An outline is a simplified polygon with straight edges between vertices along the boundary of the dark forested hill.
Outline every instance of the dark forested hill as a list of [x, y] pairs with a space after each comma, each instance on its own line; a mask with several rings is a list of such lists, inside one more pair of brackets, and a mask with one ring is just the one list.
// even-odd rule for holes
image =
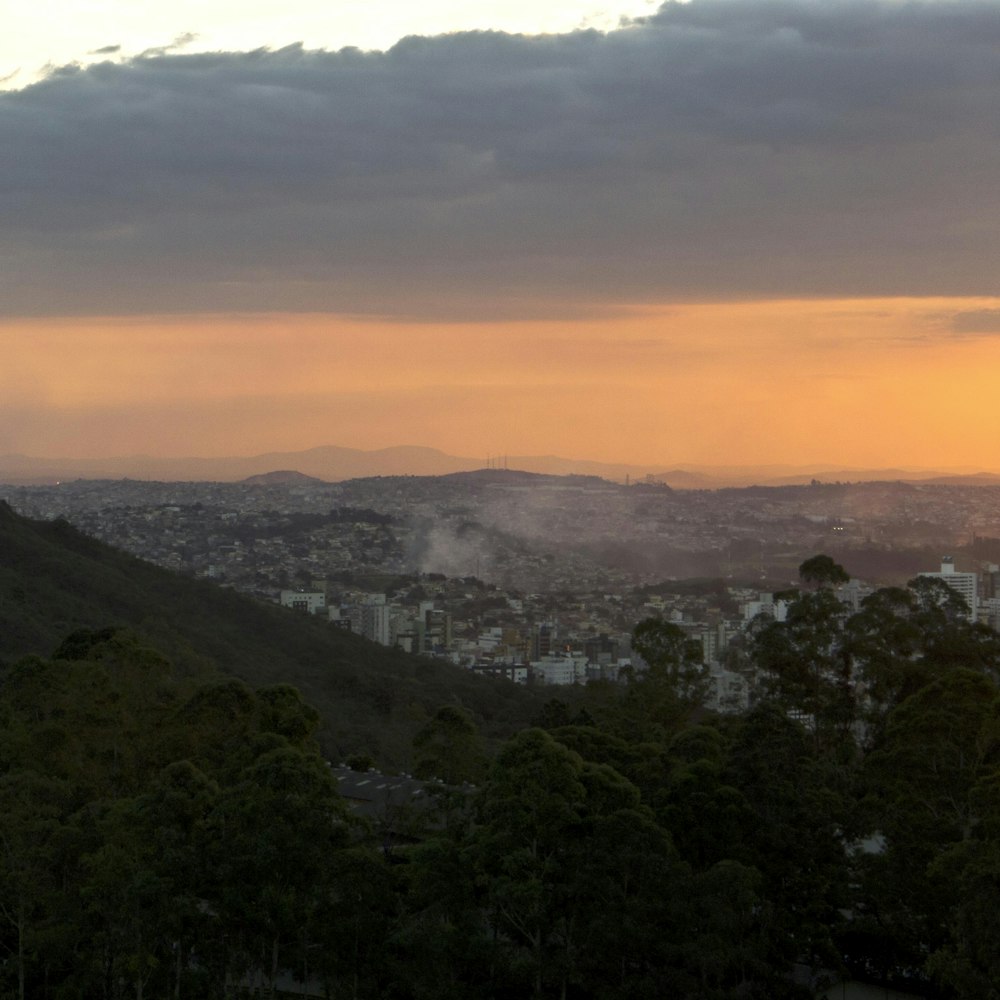
[[472, 676], [456, 667], [384, 648], [331, 627], [328, 623], [249, 598], [206, 581], [190, 579], [136, 559], [85, 535], [63, 521], [45, 522], [25, 519], [0, 500], [0, 661], [10, 664], [30, 653], [48, 657], [69, 633], [80, 628], [129, 627], [167, 654], [180, 672], [192, 672], [215, 668], [256, 685], [286, 682], [295, 685], [324, 718], [320, 740], [333, 757], [363, 750], [389, 765], [407, 762], [411, 736], [441, 704], [463, 704], [481, 723], [487, 735], [505, 736], [526, 723], [536, 709], [536, 700], [528, 690]]

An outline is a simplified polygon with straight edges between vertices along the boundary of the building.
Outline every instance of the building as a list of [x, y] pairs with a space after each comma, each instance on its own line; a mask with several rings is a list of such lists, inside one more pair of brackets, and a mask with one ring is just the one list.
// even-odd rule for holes
[[361, 605], [361, 634], [366, 638], [387, 647], [391, 644], [390, 635], [390, 608], [384, 603], [377, 603]]
[[561, 654], [550, 654], [530, 663], [532, 679], [541, 684], [554, 685], [569, 685], [586, 683], [587, 677], [586, 667], [587, 663], [586, 656], [581, 652]]
[[979, 602], [979, 620], [996, 631], [1000, 631], [1000, 597], [986, 597]]
[[696, 637], [701, 642], [703, 662], [707, 664], [716, 663], [721, 660], [729, 643], [734, 634], [725, 621], [720, 621], [703, 629]]
[[326, 612], [326, 596], [324, 592], [308, 592], [289, 590], [281, 590], [280, 605], [299, 611], [312, 614]]
[[834, 593], [838, 600], [854, 613], [860, 611], [863, 600], [874, 592], [874, 588], [870, 585], [856, 579], [852, 579], [847, 583], [835, 589]]
[[760, 592], [755, 600], [747, 601], [741, 605], [741, 613], [744, 621], [749, 622], [759, 615], [764, 614], [779, 622], [784, 622], [787, 616], [788, 602], [783, 599], [775, 600], [774, 595], [770, 593]]
[[949, 556], [943, 556], [940, 572], [922, 572], [920, 576], [940, 580], [964, 599], [969, 610], [967, 616], [974, 623], [978, 618], [978, 578], [976, 573], [966, 573], [956, 571], [953, 558]]
[[538, 625], [533, 629], [531, 640], [531, 650], [534, 659], [541, 659], [552, 653], [554, 642], [556, 638], [556, 629], [554, 624], [545, 622]]

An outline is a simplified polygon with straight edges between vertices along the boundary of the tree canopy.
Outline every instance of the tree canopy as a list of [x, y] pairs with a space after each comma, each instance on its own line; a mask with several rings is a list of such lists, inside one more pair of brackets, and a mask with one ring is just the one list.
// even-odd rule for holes
[[431, 714], [414, 709], [412, 755], [424, 802], [390, 843], [343, 798], [317, 739], [320, 717], [296, 687], [284, 682], [259, 686], [177, 662], [138, 633], [114, 627], [71, 632], [48, 659], [28, 656], [0, 670], [0, 996], [53, 998], [233, 997], [240, 991], [273, 996], [280, 976], [291, 976], [315, 995], [363, 1000], [532, 996], [573, 1000], [811, 996], [790, 975], [794, 966], [968, 1000], [994, 995], [997, 972], [995, 938], [1000, 829], [1000, 644], [991, 632], [967, 620], [935, 586], [918, 584], [875, 592], [854, 612], [825, 587], [798, 594], [783, 621], [759, 620], [745, 651], [756, 699], [748, 710], [721, 716], [704, 709], [701, 651], [676, 624], [652, 618], [636, 627], [636, 644], [649, 666], [623, 685], [595, 685], [578, 698], [543, 703], [535, 725], [491, 744], [474, 714], [450, 700]]

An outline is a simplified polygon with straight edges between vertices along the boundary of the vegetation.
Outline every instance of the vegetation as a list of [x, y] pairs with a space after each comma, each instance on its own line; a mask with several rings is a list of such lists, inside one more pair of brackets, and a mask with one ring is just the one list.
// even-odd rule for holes
[[[138, 631], [111, 626], [71, 629], [49, 657], [9, 657], [0, 679], [0, 994], [21, 999], [273, 996], [283, 973], [322, 996], [361, 998], [781, 998], [813, 995], [789, 976], [795, 962], [820, 976], [848, 971], [886, 985], [916, 985], [926, 995], [974, 1000], [995, 995], [997, 886], [1000, 881], [1000, 636], [968, 622], [949, 590], [931, 579], [877, 592], [851, 615], [823, 583], [795, 597], [786, 620], [757, 622], [742, 665], [754, 684], [755, 704], [745, 713], [716, 718], [701, 706], [706, 678], [697, 653], [669, 623], [645, 621], [634, 636], [651, 666], [624, 685], [592, 684], [568, 701], [510, 701], [510, 734], [501, 741], [475, 699], [455, 696], [451, 674], [391, 673], [382, 661], [371, 668], [384, 684], [446, 695], [395, 732], [420, 774], [450, 781], [428, 785], [430, 806], [410, 824], [411, 841], [392, 845], [346, 808], [318, 740], [324, 709], [272, 675], [256, 688], [220, 672], [215, 653], [237, 629], [222, 611], [236, 596], [179, 581], [202, 599], [181, 603], [170, 576], [133, 564], [60, 525], [41, 526], [4, 514], [3, 600], [22, 610], [6, 620], [41, 629], [45, 594], [62, 622], [94, 612], [93, 595], [119, 601], [123, 619], [140, 603], [172, 623]], [[311, 649], [313, 623], [285, 615], [296, 635], [242, 623], [272, 654], [276, 633], [288, 640], [285, 664]], [[370, 714], [356, 723], [356, 735], [395, 713], [356, 697]], [[340, 646], [346, 672], [367, 646]], [[535, 727], [516, 721], [530, 704]], [[382, 757], [378, 741], [355, 749]], [[200, 635], [215, 612], [216, 636]]]
[[82, 534], [64, 521], [44, 522], [21, 518], [0, 500], [0, 662], [12, 663], [26, 655], [47, 655], [73, 630], [124, 626], [167, 656], [180, 674], [195, 675], [214, 668], [253, 686], [292, 683], [318, 711], [322, 722], [318, 737], [326, 755], [339, 761], [356, 752], [371, 753], [386, 766], [409, 766], [411, 739], [441, 705], [453, 704], [468, 711], [491, 743], [507, 737], [531, 719], [544, 699], [525, 688], [501, 681], [484, 681], [439, 660], [423, 659], [376, 645], [330, 626], [327, 622], [247, 597], [207, 581], [192, 580], [136, 559]]

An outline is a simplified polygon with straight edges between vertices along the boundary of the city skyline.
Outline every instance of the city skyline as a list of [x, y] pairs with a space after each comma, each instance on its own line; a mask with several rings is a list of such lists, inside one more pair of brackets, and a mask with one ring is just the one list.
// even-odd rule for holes
[[[16, 68], [0, 94], [0, 260], [0, 452], [56, 457], [241, 455], [335, 444], [367, 450], [411, 443], [458, 454], [549, 454], [634, 464], [834, 464], [849, 467], [1000, 467], [989, 407], [1000, 389], [998, 145], [994, 110], [1000, 94], [1000, 3], [969, 0], [930, 3], [695, 0], [612, 10], [564, 3], [532, 22], [524, 4], [482, 9], [473, 24], [443, 3], [428, 13], [426, 32], [396, 42], [386, 17], [384, 49], [332, 49], [352, 40], [323, 36], [303, 5], [300, 38], [252, 16], [239, 20], [220, 4], [165, 43], [110, 34], [75, 56], [89, 65], [48, 70], [34, 82]], [[27, 46], [27, 68], [57, 57]]]

